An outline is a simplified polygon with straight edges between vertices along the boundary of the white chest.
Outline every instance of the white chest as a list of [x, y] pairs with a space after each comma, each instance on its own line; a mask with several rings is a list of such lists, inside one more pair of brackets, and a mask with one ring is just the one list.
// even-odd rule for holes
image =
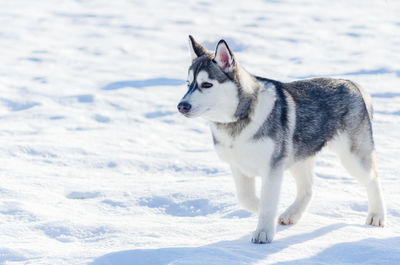
[[270, 164], [270, 160], [274, 146], [272, 140], [268, 138], [258, 141], [251, 139], [244, 139], [244, 137], [240, 137], [217, 143], [215, 146], [216, 151], [221, 160], [228, 163], [232, 166], [239, 168], [242, 172], [250, 177], [257, 176], [261, 175], [268, 168]]
[[240, 169], [242, 173], [250, 177], [259, 176], [268, 172], [269, 167], [274, 148], [274, 141], [266, 136], [255, 141], [254, 136], [266, 120], [271, 112], [275, 101], [275, 92], [271, 88], [270, 90], [264, 89], [259, 92], [257, 100], [255, 104], [251, 120], [239, 134], [235, 136], [229, 135], [229, 130], [218, 128], [215, 124], [211, 124], [211, 129], [217, 143], [215, 146], [216, 151], [220, 159], [228, 163], [232, 166]]

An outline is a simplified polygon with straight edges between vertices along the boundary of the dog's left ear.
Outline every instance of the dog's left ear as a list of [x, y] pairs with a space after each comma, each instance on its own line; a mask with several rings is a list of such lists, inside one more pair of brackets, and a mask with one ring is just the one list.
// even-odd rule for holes
[[198, 43], [197, 43], [191, 35], [189, 35], [189, 50], [191, 55], [191, 59], [193, 60], [208, 53], [208, 51]]
[[214, 60], [223, 71], [227, 73], [233, 71], [234, 67], [234, 60], [235, 60], [232, 52], [225, 41], [226, 40], [220, 40], [216, 47], [215, 56]]

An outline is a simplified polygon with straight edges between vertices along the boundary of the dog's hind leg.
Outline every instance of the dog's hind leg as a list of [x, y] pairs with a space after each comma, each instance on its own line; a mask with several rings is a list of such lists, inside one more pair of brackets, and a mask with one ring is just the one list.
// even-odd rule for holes
[[341, 147], [338, 151], [340, 156], [341, 162], [348, 172], [362, 184], [366, 187], [368, 199], [368, 215], [366, 220], [366, 224], [376, 226], [385, 226], [386, 212], [380, 181], [377, 174], [375, 162], [375, 150], [374, 150], [371, 138], [367, 138], [366, 133], [361, 133], [352, 139], [350, 136], [345, 135], [339, 136], [340, 141], [342, 142]]
[[244, 209], [253, 213], [258, 213], [258, 209], [259, 201], [255, 193], [255, 178], [253, 177], [248, 177], [243, 174], [240, 170], [232, 166], [231, 168], [234, 179], [235, 184], [237, 193], [237, 197], [240, 204]]
[[297, 195], [295, 200], [285, 212], [278, 219], [279, 223], [283, 225], [294, 224], [300, 219], [303, 213], [307, 207], [312, 196], [313, 169], [314, 163], [314, 157], [297, 163], [289, 170], [295, 179], [297, 188]]

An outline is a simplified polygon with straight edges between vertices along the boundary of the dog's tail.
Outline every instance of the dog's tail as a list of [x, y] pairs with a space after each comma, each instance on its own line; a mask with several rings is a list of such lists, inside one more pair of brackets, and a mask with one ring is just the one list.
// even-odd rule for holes
[[352, 81], [348, 80], [353, 86], [357, 88], [362, 97], [371, 122], [372, 122], [373, 118], [373, 109], [371, 97], [360, 85]]

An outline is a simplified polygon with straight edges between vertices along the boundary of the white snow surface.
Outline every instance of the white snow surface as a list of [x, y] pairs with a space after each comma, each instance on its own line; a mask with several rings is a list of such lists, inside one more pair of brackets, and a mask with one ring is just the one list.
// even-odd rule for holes
[[[393, 0], [344, 1], [304, 0], [260, 1], [207, 0], [195, 1], [161, 1], [85, 0], [41, 1], [16, 0], [0, 2], [0, 264], [249, 264], [398, 264], [400, 257], [400, 18], [400, 2]], [[257, 223], [257, 217], [241, 210], [237, 203], [232, 179], [228, 166], [219, 161], [214, 151], [207, 122], [201, 119], [187, 119], [177, 113], [176, 105], [185, 92], [185, 79], [190, 61], [187, 46], [188, 33], [211, 50], [221, 37], [226, 40], [243, 66], [251, 73], [287, 82], [316, 75], [350, 79], [362, 85], [372, 96], [375, 112], [374, 129], [379, 171], [388, 210], [387, 227], [379, 228], [364, 225], [367, 212], [366, 192], [340, 165], [335, 155], [323, 152], [316, 162], [314, 196], [309, 208], [298, 224], [279, 228], [272, 244], [256, 245], [250, 243], [251, 234]], [[295, 198], [295, 186], [290, 174], [285, 174], [279, 209], [283, 211]]]

